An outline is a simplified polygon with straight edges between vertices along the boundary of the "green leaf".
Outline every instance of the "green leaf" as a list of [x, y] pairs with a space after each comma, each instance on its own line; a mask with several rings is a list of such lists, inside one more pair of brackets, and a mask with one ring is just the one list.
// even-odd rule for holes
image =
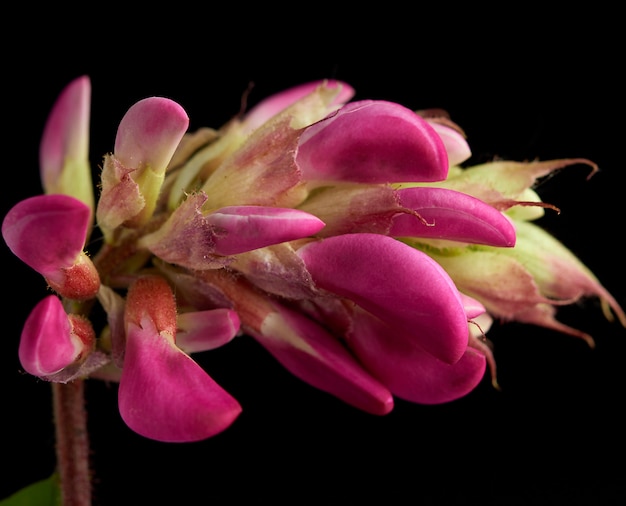
[[46, 479], [34, 483], [16, 492], [12, 495], [0, 501], [0, 506], [62, 506], [61, 493], [58, 476], [55, 472], [53, 475]]

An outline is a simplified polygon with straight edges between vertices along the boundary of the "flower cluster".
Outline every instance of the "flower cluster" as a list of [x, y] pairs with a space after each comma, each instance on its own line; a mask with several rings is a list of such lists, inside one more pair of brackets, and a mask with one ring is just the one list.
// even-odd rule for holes
[[[422, 404], [446, 403], [472, 392], [490, 367], [495, 384], [494, 361], [486, 335], [494, 318], [542, 325], [592, 340], [589, 336], [556, 321], [555, 308], [589, 295], [601, 298], [608, 318], [615, 314], [626, 327], [625, 313], [589, 270], [563, 245], [534, 223], [547, 206], [532, 189], [537, 179], [567, 165], [592, 162], [576, 159], [525, 163], [498, 161], [462, 169], [472, 154], [461, 129], [440, 111], [414, 111], [396, 103], [378, 100], [351, 101], [356, 93], [348, 83], [329, 80], [303, 84], [268, 98], [220, 128], [188, 132], [189, 118], [179, 104], [163, 97], [150, 97], [132, 105], [120, 122], [113, 151], [103, 157], [96, 200], [88, 157], [91, 81], [82, 75], [62, 90], [45, 126], [39, 154], [43, 193], [17, 203], [3, 219], [2, 236], [13, 253], [42, 276], [52, 291], [29, 314], [21, 336], [18, 355], [25, 371], [45, 380], [64, 383], [87, 377], [117, 382], [120, 416], [133, 431], [159, 441], [185, 442], [208, 438], [228, 428], [240, 414], [242, 406], [190, 357], [226, 344], [240, 334], [251, 336], [295, 376], [363, 411], [384, 416], [393, 409], [394, 397]], [[97, 304], [106, 317], [102, 323], [91, 316]], [[102, 244], [97, 251], [87, 251], [90, 244]]]

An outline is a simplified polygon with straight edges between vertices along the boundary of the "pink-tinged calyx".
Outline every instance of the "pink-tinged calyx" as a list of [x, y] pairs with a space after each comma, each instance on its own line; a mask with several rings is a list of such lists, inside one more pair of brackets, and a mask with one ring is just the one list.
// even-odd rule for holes
[[138, 101], [127, 111], [118, 128], [113, 154], [105, 157], [102, 175], [102, 190], [97, 210], [98, 223], [108, 236], [114, 228], [123, 224], [130, 227], [136, 227], [145, 224], [153, 214], [164, 179], [167, 166], [189, 125], [189, 119], [183, 108], [174, 101], [160, 97], [151, 97]]
[[615, 298], [611, 295], [587, 266], [566, 247], [544, 229], [530, 222], [516, 221], [516, 228], [520, 241], [516, 248], [506, 253], [525, 267], [532, 276], [540, 292], [555, 303], [564, 302], [575, 302], [582, 298], [593, 296], [600, 299], [605, 316], [611, 321], [615, 314], [622, 325], [626, 328], [626, 314]]
[[[302, 131], [294, 125], [300, 109], [306, 109], [305, 104], [297, 103], [288, 108], [252, 132], [245, 142], [230, 154], [205, 180], [201, 189], [208, 197], [210, 207], [217, 208], [240, 205], [258, 205], [272, 207], [293, 207], [304, 199], [306, 194], [301, 172], [295, 161], [298, 139]], [[323, 99], [320, 97], [317, 107], [323, 107]], [[305, 97], [305, 101], [312, 101], [314, 97]]]
[[205, 371], [175, 344], [176, 330], [176, 304], [173, 293], [167, 282], [159, 276], [151, 275], [140, 278], [129, 287], [125, 314], [126, 346], [118, 396], [118, 404], [122, 418], [131, 429], [144, 437], [165, 442], [190, 442], [209, 438], [228, 428], [242, 411], [239, 403], [216, 383]]
[[364, 100], [347, 104], [324, 119], [306, 128], [300, 138], [296, 160], [306, 181], [339, 181], [373, 183], [441, 181], [446, 178], [448, 167], [448, 160], [446, 150], [441, 138], [429, 123], [414, 112], [394, 102]]
[[40, 175], [45, 194], [63, 194], [72, 196], [83, 202], [94, 213], [94, 200], [93, 185], [89, 160], [89, 138], [90, 116], [91, 84], [88, 76], [82, 76], [70, 82], [62, 91], [55, 103], [47, 119], [40, 143], [39, 153]]
[[85, 361], [95, 345], [95, 333], [89, 321], [78, 315], [67, 315], [60, 300], [56, 295], [49, 295], [40, 301], [28, 316], [22, 331], [18, 352], [20, 361], [26, 372], [50, 381], [57, 381], [61, 376], [64, 369], [71, 367], [75, 368]]
[[347, 234], [307, 243], [297, 251], [316, 285], [320, 288], [352, 301], [398, 330], [416, 335], [420, 345], [427, 351], [446, 363], [454, 363], [464, 354], [468, 339], [467, 320], [462, 300], [450, 276], [429, 256], [393, 238], [376, 234]]
[[459, 289], [483, 303], [491, 315], [504, 320], [514, 320], [546, 327], [581, 338], [593, 345], [592, 337], [579, 330], [566, 326], [555, 319], [556, 307], [576, 303], [584, 297], [594, 296], [600, 299], [604, 314], [610, 321], [616, 317], [626, 327], [626, 314], [621, 306], [592, 273], [574, 254], [548, 232], [531, 222], [515, 220], [517, 242], [514, 248], [501, 249], [483, 246], [443, 252], [429, 247], [428, 252], [450, 275]]
[[174, 342], [175, 338], [177, 325], [176, 321], [177, 315], [177, 309], [174, 295], [169, 285], [164, 278], [154, 275], [147, 275], [139, 278], [130, 286], [127, 294], [124, 319], [126, 329], [131, 325], [141, 327], [144, 321], [149, 319], [156, 328], [158, 332]]

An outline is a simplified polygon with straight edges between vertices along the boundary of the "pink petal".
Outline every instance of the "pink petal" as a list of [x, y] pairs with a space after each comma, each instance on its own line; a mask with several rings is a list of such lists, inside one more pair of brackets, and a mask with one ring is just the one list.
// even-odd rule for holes
[[73, 320], [80, 327], [74, 328], [59, 298], [54, 295], [49, 295], [40, 301], [28, 316], [22, 331], [18, 353], [21, 364], [27, 372], [38, 377], [47, 378], [53, 376], [79, 360], [91, 350], [95, 342], [95, 334], [89, 325], [82, 320]]
[[90, 208], [76, 198], [61, 194], [34, 196], [19, 202], [9, 210], [2, 223], [2, 235], [9, 248], [22, 261], [44, 276], [53, 275], [63, 268], [70, 268], [82, 252], [90, 224]]
[[295, 86], [264, 99], [255, 106], [246, 114], [245, 119], [246, 129], [251, 130], [256, 128], [298, 100], [311, 93], [321, 85], [325, 84], [330, 88], [338, 88], [338, 94], [332, 104], [342, 104], [348, 101], [354, 96], [355, 90], [348, 84], [342, 81], [330, 80], [320, 80]]
[[206, 216], [206, 221], [215, 228], [215, 253], [222, 255], [231, 255], [313, 235], [324, 227], [324, 223], [318, 218], [306, 212], [288, 208], [279, 208], [259, 206], [230, 206], [216, 210]]
[[402, 334], [372, 315], [364, 312], [358, 312], [354, 320], [354, 326], [348, 338], [350, 347], [369, 371], [391, 390], [394, 395], [406, 400], [422, 404], [435, 404], [449, 402], [464, 396], [473, 390], [481, 381], [486, 369], [486, 360], [483, 354], [472, 348], [467, 348], [460, 359], [455, 364], [448, 364], [439, 360], [420, 347], [416, 338], [421, 329], [416, 329], [414, 334]]
[[351, 300], [366, 310], [377, 316], [394, 328], [403, 332], [414, 334], [423, 348], [445, 362], [454, 363], [464, 354], [468, 340], [467, 320], [462, 300], [453, 282], [440, 265], [427, 255], [393, 238], [376, 234], [346, 234], [308, 243], [296, 252], [304, 262], [314, 281], [319, 287]]
[[58, 193], [57, 186], [63, 170], [68, 160], [76, 161], [87, 161], [89, 157], [89, 133], [91, 86], [89, 76], [82, 76], [75, 79], [64, 88], [54, 105], [47, 120], [41, 140], [39, 156], [41, 179], [46, 193]]
[[212, 437], [229, 427], [241, 412], [241, 407], [237, 401], [217, 384], [196, 362], [174, 345], [172, 341], [159, 333], [147, 317], [140, 326], [132, 324], [128, 326], [126, 351], [118, 394], [118, 403], [121, 417], [132, 430], [145, 437], [164, 442], [192, 442]]
[[138, 102], [129, 108], [119, 125], [115, 142], [114, 154], [125, 167], [138, 169], [148, 167], [156, 174], [164, 172], [178, 145], [189, 125], [189, 119], [184, 109], [178, 104], [170, 99], [159, 97], [149, 97]]
[[301, 314], [281, 306], [278, 310], [267, 315], [260, 329], [250, 332], [279, 362], [298, 378], [319, 389], [335, 396], [352, 406], [372, 414], [385, 415], [393, 409], [393, 399], [389, 391], [366, 371], [361, 366], [339, 341], [314, 321]]
[[452, 166], [459, 165], [471, 157], [471, 150], [468, 143], [463, 135], [458, 131], [453, 128], [442, 124], [436, 121], [427, 121], [440, 136], [444, 144], [448, 157], [449, 165]]
[[476, 318], [486, 313], [486, 310], [483, 304], [479, 301], [465, 294], [460, 292], [460, 296], [463, 303], [464, 308], [468, 320]]
[[240, 329], [240, 320], [236, 312], [230, 309], [220, 308], [217, 309], [179, 313], [177, 320], [178, 329], [176, 337], [176, 344], [188, 354], [217, 348], [231, 341], [238, 333]]
[[445, 179], [448, 169], [447, 154], [442, 139], [428, 122], [409, 109], [393, 102], [364, 100], [347, 104], [333, 114], [307, 128], [301, 136], [297, 156], [297, 162], [307, 180], [367, 182], [371, 183], [439, 181]]
[[436, 238], [505, 247], [511, 247], [515, 245], [516, 236], [514, 227], [510, 220], [500, 211], [480, 200], [467, 194], [447, 189], [430, 187], [411, 187], [398, 190], [400, 205], [417, 213], [419, 218], [409, 213], [395, 215], [389, 235], [400, 237], [404, 236], [411, 237]]

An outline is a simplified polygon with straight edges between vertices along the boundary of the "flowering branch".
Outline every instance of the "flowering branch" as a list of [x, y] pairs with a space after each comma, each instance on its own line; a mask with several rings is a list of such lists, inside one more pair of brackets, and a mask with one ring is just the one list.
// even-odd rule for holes
[[[535, 223], [547, 208], [557, 209], [534, 192], [535, 181], [563, 167], [582, 163], [598, 169], [590, 160], [569, 159], [524, 163], [503, 160], [465, 167], [472, 153], [462, 130], [444, 114], [412, 110], [398, 103], [376, 100], [351, 101], [356, 90], [338, 80], [307, 83], [274, 95], [220, 128], [188, 132], [188, 114], [176, 101], [153, 96], [132, 104], [119, 123], [113, 152], [104, 156], [96, 200], [87, 157], [90, 81], [85, 75], [66, 86], [53, 108], [41, 142], [40, 173], [45, 192], [16, 203], [4, 217], [1, 234], [12, 253], [41, 275], [51, 292], [34, 307], [23, 327], [18, 354], [24, 371], [52, 383], [59, 469], [65, 505], [87, 506], [92, 498], [83, 393], [85, 381], [105, 380], [117, 385], [119, 415], [140, 436], [162, 442], [196, 442], [228, 430], [245, 408], [194, 360], [193, 354], [226, 345], [241, 334], [252, 337], [294, 376], [364, 412], [384, 416], [393, 410], [396, 398], [427, 405], [454, 401], [474, 391], [489, 368], [493, 385], [497, 385], [495, 361], [487, 334], [494, 319], [538, 325], [594, 341], [582, 330], [574, 329], [556, 320], [556, 309], [593, 295], [601, 300], [607, 318], [615, 317], [626, 328], [626, 313], [590, 270], [558, 240]], [[95, 231], [102, 234], [102, 241], [87, 241]]]

